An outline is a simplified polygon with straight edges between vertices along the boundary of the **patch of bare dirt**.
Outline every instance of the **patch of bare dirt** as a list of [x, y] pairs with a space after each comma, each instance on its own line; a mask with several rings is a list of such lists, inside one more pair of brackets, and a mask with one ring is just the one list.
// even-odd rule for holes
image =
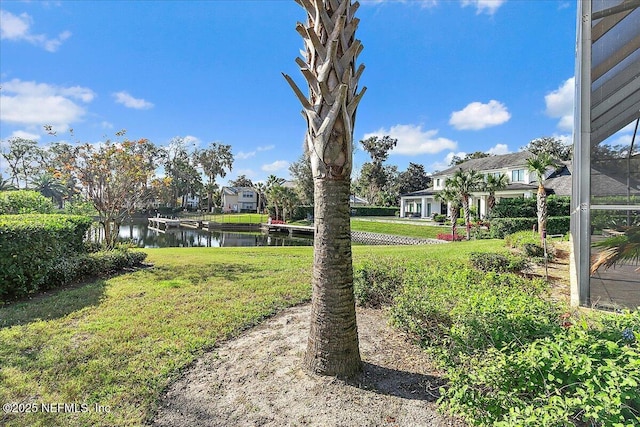
[[322, 426], [464, 426], [464, 422], [439, 414], [436, 410], [437, 391], [442, 382], [437, 371], [433, 369], [426, 354], [397, 330], [389, 326], [381, 310], [361, 309], [357, 311], [361, 355], [364, 362], [363, 373], [356, 379], [348, 382], [328, 377], [311, 375], [302, 370], [301, 363], [309, 328], [310, 305], [303, 305], [286, 310], [277, 316], [246, 332], [236, 339], [223, 343], [215, 350], [206, 354], [190, 367], [165, 393], [153, 422], [153, 426], [286, 426], [297, 425]]
[[569, 272], [570, 252], [570, 243], [565, 240], [560, 242], [554, 242], [554, 247], [555, 251], [553, 259], [548, 262], [546, 273], [544, 264], [532, 266], [533, 275], [539, 277], [544, 278], [548, 275], [551, 297], [556, 300], [570, 303], [570, 276]]

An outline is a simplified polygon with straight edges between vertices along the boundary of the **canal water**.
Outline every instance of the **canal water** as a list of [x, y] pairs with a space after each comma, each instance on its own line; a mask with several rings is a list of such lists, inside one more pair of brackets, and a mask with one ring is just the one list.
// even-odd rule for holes
[[310, 246], [314, 243], [312, 238], [292, 237], [285, 235], [271, 235], [259, 232], [215, 231], [208, 231], [199, 229], [177, 228], [171, 228], [161, 231], [149, 228], [147, 222], [136, 221], [130, 224], [125, 223], [121, 226], [119, 236], [122, 241], [130, 241], [139, 247], [144, 248], [183, 247], [243, 247], [266, 246]]

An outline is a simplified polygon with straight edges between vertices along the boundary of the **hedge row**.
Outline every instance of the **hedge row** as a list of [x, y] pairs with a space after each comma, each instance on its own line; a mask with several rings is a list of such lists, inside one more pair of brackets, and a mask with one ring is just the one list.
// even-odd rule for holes
[[48, 289], [48, 277], [50, 273], [63, 258], [79, 253], [83, 250], [83, 239], [92, 222], [92, 218], [81, 216], [34, 214], [28, 215], [0, 215], [0, 300], [24, 296], [39, 290]]
[[[507, 198], [499, 200], [491, 212], [492, 218], [508, 218], [537, 217], [537, 202], [536, 197], [526, 198], [519, 198]], [[551, 195], [547, 197], [547, 212], [549, 217], [569, 216], [570, 212], [570, 197]]]
[[[503, 238], [507, 235], [515, 233], [519, 231], [532, 230], [535, 225], [537, 228], [537, 218], [536, 216], [528, 218], [495, 218], [490, 221], [491, 226], [490, 230], [492, 238]], [[549, 217], [547, 220], [547, 235], [554, 235], [559, 234], [563, 235], [569, 232], [570, 224], [570, 216], [563, 216], [561, 217]]]
[[0, 191], [0, 215], [13, 214], [23, 214], [38, 213], [43, 214], [52, 213], [55, 211], [55, 207], [52, 202], [37, 191], [25, 190], [21, 190], [17, 191]]

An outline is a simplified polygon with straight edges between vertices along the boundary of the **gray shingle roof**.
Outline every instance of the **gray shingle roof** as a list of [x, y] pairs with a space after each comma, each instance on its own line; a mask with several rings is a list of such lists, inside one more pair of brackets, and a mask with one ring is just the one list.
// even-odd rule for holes
[[478, 171], [511, 168], [519, 166], [525, 167], [527, 159], [535, 157], [535, 155], [528, 151], [522, 151], [503, 155], [493, 155], [488, 157], [476, 159], [472, 159], [439, 172], [433, 175], [433, 177], [451, 175], [459, 169], [465, 170], [473, 170]]

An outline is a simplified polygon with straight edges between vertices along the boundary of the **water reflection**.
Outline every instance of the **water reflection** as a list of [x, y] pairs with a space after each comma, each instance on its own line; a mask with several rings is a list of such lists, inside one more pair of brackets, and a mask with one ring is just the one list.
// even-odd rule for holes
[[183, 228], [171, 228], [165, 231], [160, 231], [148, 228], [147, 223], [133, 222], [134, 223], [121, 225], [119, 236], [121, 240], [131, 241], [139, 247], [150, 248], [175, 247], [243, 247], [266, 246], [308, 246], [313, 245], [313, 240], [309, 238], [304, 238], [264, 234], [259, 232], [211, 231]]

